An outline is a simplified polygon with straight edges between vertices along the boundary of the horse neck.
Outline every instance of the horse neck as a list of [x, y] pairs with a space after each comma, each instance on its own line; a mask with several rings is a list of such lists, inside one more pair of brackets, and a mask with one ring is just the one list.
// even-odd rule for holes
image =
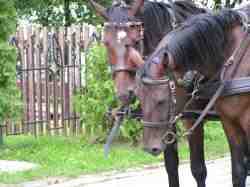
[[[242, 59], [239, 61], [236, 60], [238, 59], [235, 59], [236, 56], [234, 56], [237, 51], [241, 46], [242, 44], [242, 42], [245, 38], [246, 33], [244, 32], [240, 26], [233, 28], [231, 35], [232, 35], [232, 42], [228, 42], [231, 43], [231, 46], [227, 47], [227, 52], [226, 50], [227, 58], [228, 59], [234, 57], [235, 61], [233, 61], [232, 66], [231, 64], [226, 72], [225, 77], [226, 81], [228, 79], [234, 78], [239, 77], [245, 77], [250, 75], [250, 64], [248, 63], [250, 58], [250, 49], [249, 45], [248, 47], [243, 55]], [[236, 69], [235, 73], [234, 70], [234, 69]]]
[[[195, 15], [203, 13], [207, 13], [208, 11], [204, 9], [194, 6], [185, 1], [186, 2], [180, 2], [182, 1], [178, 2], [178, 1], [174, 3], [174, 12], [178, 23], [182, 23], [183, 22], [192, 16]], [[185, 5], [187, 7], [182, 7]]]

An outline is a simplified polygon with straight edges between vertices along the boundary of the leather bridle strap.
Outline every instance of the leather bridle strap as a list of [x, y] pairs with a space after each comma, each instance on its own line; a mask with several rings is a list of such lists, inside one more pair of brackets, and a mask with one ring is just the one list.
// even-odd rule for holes
[[126, 71], [124, 72], [136, 73], [137, 69], [136, 71], [136, 68], [132, 68], [127, 66], [128, 65], [121, 65], [113, 64], [115, 65], [110, 65], [112, 73], [113, 74], [119, 72], [123, 72]]
[[143, 125], [144, 127], [153, 128], [166, 128], [169, 123], [169, 121], [165, 121], [155, 122], [146, 121], [142, 120]]

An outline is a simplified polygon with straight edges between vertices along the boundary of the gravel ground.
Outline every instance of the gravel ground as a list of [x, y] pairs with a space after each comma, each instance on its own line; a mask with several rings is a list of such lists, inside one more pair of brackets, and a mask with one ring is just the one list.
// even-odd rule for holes
[[0, 172], [9, 172], [7, 173], [22, 171], [33, 169], [37, 167], [37, 165], [32, 163], [21, 161], [12, 161], [4, 160], [0, 160]]

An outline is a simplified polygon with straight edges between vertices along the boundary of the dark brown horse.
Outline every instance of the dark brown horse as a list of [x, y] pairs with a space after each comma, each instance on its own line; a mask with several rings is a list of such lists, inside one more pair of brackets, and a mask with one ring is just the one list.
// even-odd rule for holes
[[[247, 18], [250, 9], [245, 9], [243, 14], [235, 11], [225, 10], [216, 15], [206, 14], [192, 18], [189, 20], [180, 28], [166, 36], [139, 74], [137, 92], [142, 104], [143, 114], [146, 128], [144, 130], [144, 142], [146, 149], [163, 151], [166, 147], [162, 141], [166, 133], [171, 134], [175, 134], [175, 127], [171, 122], [172, 118], [177, 114], [182, 112], [184, 107], [187, 103], [187, 92], [181, 83], [187, 72], [199, 72], [207, 84], [212, 80], [216, 81], [219, 86], [218, 90], [213, 92], [220, 95], [215, 104], [216, 110], [220, 116], [230, 146], [232, 166], [232, 179], [234, 187], [245, 187], [245, 183], [247, 174], [247, 164], [249, 160], [250, 146], [250, 88], [250, 66], [249, 62], [250, 56], [250, 37], [249, 28], [243, 27], [242, 17]], [[190, 136], [189, 139], [195, 138], [195, 134], [199, 134], [200, 138], [195, 141], [199, 147], [203, 140], [202, 126], [198, 126]], [[204, 157], [202, 151], [200, 153], [202, 159], [195, 161], [196, 172], [202, 174], [204, 163]], [[210, 92], [215, 84], [210, 84], [209, 89], [205, 92]], [[216, 94], [212, 98], [216, 99]], [[205, 181], [204, 184], [199, 186], [205, 186]], [[204, 177], [204, 175], [199, 176]]]
[[[203, 13], [206, 11], [197, 7], [192, 2], [186, 1], [175, 1], [177, 2], [167, 4], [163, 3], [150, 2], [146, 1], [143, 8], [143, 12], [139, 12], [142, 10], [137, 10], [138, 14], [137, 15], [129, 13], [128, 8], [118, 6], [114, 6], [110, 9], [106, 9], [92, 2], [100, 14], [109, 22], [127, 23], [130, 19], [136, 22], [138, 17], [144, 24], [143, 55], [144, 57], [148, 56], [152, 53], [163, 36], [171, 31], [185, 20], [193, 15]], [[118, 70], [114, 69], [113, 72], [113, 77], [117, 91], [117, 95], [123, 104], [127, 104], [131, 101], [129, 100], [131, 91], [134, 91], [135, 81], [135, 75], [134, 70], [143, 64], [142, 57], [139, 57], [139, 51], [136, 45], [137, 41], [126, 47], [126, 42], [121, 42], [117, 45], [117, 36], [119, 29], [109, 29], [104, 32], [105, 39], [104, 42], [108, 49], [110, 59], [109, 64], [114, 65], [114, 67], [123, 67]], [[176, 143], [174, 146], [169, 146], [164, 155], [165, 164], [167, 172], [168, 172], [170, 187], [179, 187], [178, 170], [178, 159]], [[190, 141], [192, 145], [192, 160], [200, 159], [200, 152], [203, 152], [203, 145], [201, 142], [198, 146], [192, 138]], [[205, 163], [203, 168], [201, 177], [200, 170], [196, 171], [199, 166], [195, 167], [193, 163], [193, 170], [192, 170], [197, 181], [202, 181], [206, 176], [206, 172]], [[124, 41], [133, 41], [130, 37], [129, 30], [132, 28], [127, 28]], [[114, 20], [115, 18], [119, 18], [118, 13], [122, 15], [125, 19]], [[138, 7], [142, 4], [138, 0], [135, 7]], [[196, 136], [204, 136], [199, 131]], [[186, 124], [193, 123], [188, 121], [187, 120]], [[118, 56], [124, 58], [114, 58]], [[122, 10], [123, 14], [120, 13]], [[130, 56], [133, 58], [128, 58]]]
[[[93, 1], [90, 1], [97, 11], [107, 22], [104, 31], [104, 44], [108, 50], [109, 60], [109, 65], [111, 66], [116, 93], [117, 96], [123, 105], [129, 104], [131, 96], [134, 90], [135, 84], [135, 71], [144, 63], [143, 58], [149, 56], [154, 50], [161, 39], [176, 26], [192, 15], [203, 13], [206, 11], [197, 7], [191, 2], [185, 1], [179, 1], [172, 3], [160, 3], [148, 1], [144, 2], [144, 0], [135, 0], [132, 6], [127, 5], [121, 1], [118, 3], [114, 3], [112, 7], [108, 8], [105, 8]], [[143, 32], [141, 23], [143, 24], [144, 32]]]

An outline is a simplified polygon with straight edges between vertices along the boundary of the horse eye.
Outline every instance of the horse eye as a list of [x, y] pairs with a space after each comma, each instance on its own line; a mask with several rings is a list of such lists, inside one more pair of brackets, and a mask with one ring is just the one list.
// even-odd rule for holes
[[159, 105], [164, 105], [166, 102], [166, 100], [164, 99], [160, 100], [156, 103]]
[[128, 48], [132, 45], [129, 44], [125, 44], [125, 47]]

